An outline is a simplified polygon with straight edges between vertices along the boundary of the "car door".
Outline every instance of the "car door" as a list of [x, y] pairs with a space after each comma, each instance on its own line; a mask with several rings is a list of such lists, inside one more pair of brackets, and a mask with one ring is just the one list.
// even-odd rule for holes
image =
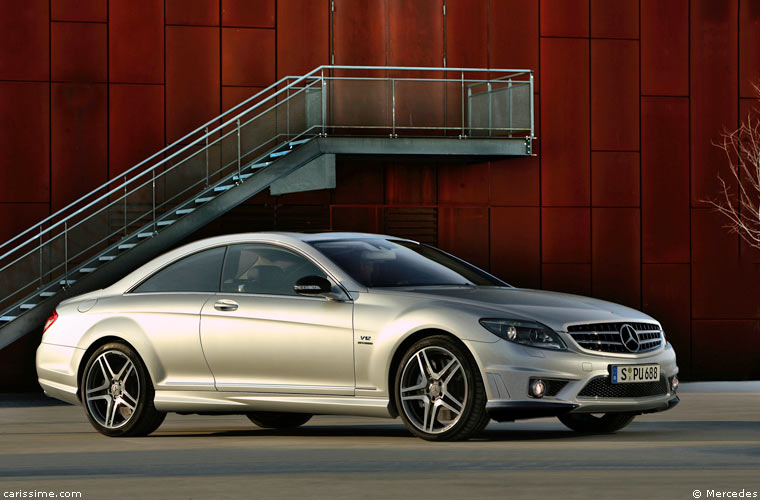
[[204, 352], [215, 379], [217, 390], [228, 391], [339, 395], [354, 395], [353, 339], [353, 303], [330, 300], [320, 296], [312, 297], [300, 296], [293, 291], [294, 282], [305, 276], [318, 275], [327, 277], [324, 271], [306, 257], [292, 250], [272, 244], [240, 244], [228, 246], [222, 276], [221, 291], [204, 305], [201, 316], [201, 336]]

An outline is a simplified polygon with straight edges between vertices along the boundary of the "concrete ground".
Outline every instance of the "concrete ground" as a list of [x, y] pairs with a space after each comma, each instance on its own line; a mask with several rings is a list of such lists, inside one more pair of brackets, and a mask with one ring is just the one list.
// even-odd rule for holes
[[0, 499], [38, 492], [82, 492], [81, 498], [188, 499], [256, 498], [439, 498], [541, 498], [684, 499], [716, 497], [715, 492], [730, 491], [760, 498], [760, 392], [719, 392], [736, 386], [684, 387], [681, 404], [669, 412], [638, 417], [632, 425], [615, 435], [576, 435], [553, 419], [489, 425], [481, 437], [462, 443], [430, 443], [409, 436], [399, 420], [319, 416], [297, 431], [280, 432], [258, 429], [242, 416], [169, 416], [158, 432], [148, 438], [114, 439], [101, 436], [90, 427], [81, 408], [0, 395]]

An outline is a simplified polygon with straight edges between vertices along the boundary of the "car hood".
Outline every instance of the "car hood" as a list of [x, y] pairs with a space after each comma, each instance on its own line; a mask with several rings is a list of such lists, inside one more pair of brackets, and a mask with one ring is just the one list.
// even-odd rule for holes
[[482, 314], [489, 314], [493, 317], [503, 317], [538, 321], [557, 331], [564, 331], [567, 323], [634, 321], [655, 321], [651, 317], [637, 310], [607, 301], [581, 296], [548, 291], [514, 288], [461, 286], [463, 287], [410, 287], [390, 289], [382, 289], [383, 293], [393, 291], [460, 303], [490, 309]]

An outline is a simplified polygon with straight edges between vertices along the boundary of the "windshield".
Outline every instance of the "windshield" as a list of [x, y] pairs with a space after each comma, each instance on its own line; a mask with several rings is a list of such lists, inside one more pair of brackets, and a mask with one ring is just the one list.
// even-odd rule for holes
[[469, 264], [432, 247], [406, 241], [368, 238], [364, 239], [321, 241], [310, 243], [334, 262], [360, 284], [369, 287], [439, 286], [446, 285], [507, 286], [507, 284]]

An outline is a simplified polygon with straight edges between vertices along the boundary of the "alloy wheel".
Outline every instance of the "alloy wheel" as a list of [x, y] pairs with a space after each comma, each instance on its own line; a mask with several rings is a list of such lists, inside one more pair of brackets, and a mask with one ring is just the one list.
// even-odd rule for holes
[[100, 425], [108, 429], [117, 429], [128, 423], [136, 411], [140, 395], [140, 383], [138, 373], [132, 360], [125, 354], [116, 350], [109, 350], [100, 354], [90, 366], [89, 371], [86, 376], [85, 389], [85, 399], [88, 410], [93, 419]]

